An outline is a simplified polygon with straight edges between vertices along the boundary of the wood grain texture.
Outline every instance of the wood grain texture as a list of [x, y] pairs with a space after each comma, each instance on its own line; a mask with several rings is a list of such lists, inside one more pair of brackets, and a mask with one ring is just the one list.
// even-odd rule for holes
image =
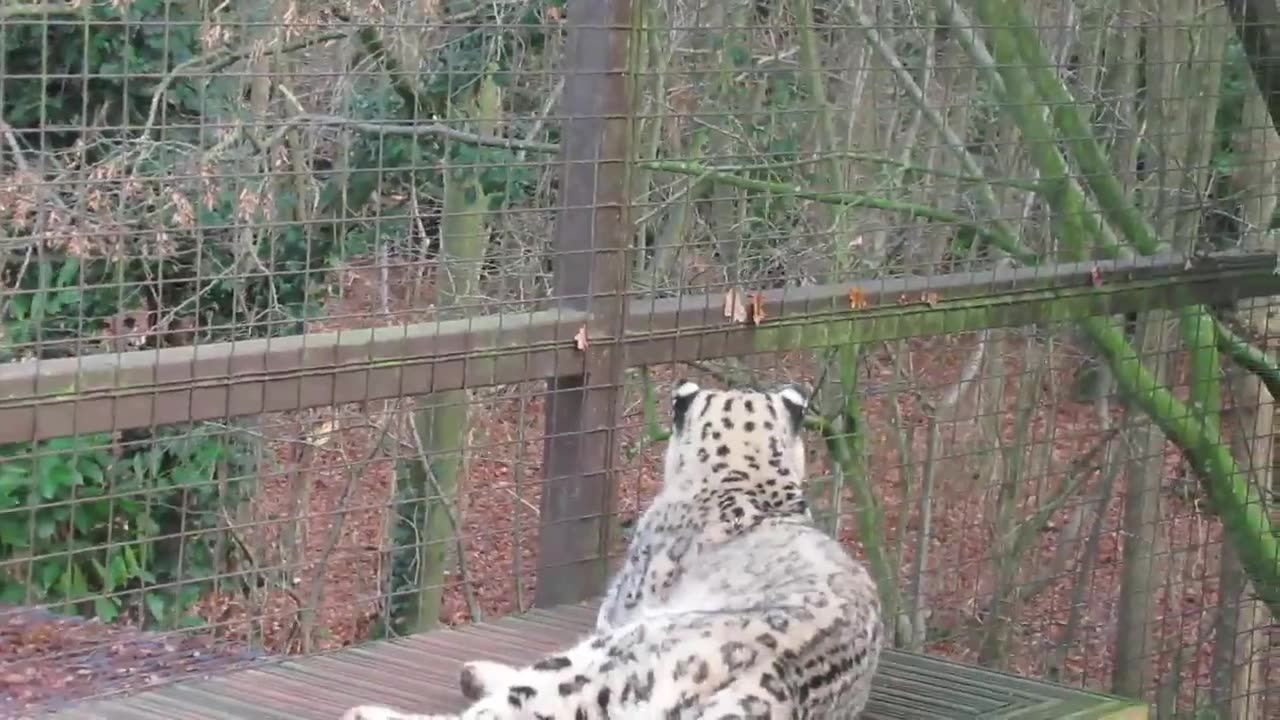
[[[350, 705], [373, 702], [397, 705], [406, 709], [439, 711], [466, 706], [457, 686], [458, 671], [465, 660], [479, 658], [523, 664], [564, 646], [586, 633], [595, 621], [596, 604], [592, 603], [533, 611], [488, 623], [437, 631], [405, 639], [372, 643], [310, 658], [261, 665], [202, 680], [183, 682], [127, 697], [95, 701], [55, 714], [55, 718], [74, 720], [335, 720]], [[924, 656], [886, 650], [864, 720], [1142, 720], [1148, 715], [1146, 704], [1078, 690]]]

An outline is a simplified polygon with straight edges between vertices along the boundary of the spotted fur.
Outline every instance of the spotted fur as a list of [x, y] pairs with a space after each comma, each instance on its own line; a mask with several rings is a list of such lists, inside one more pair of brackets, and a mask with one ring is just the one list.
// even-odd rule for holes
[[613, 581], [600, 610], [594, 633], [569, 649], [521, 669], [491, 662], [468, 662], [461, 677], [462, 692], [475, 703], [460, 715], [407, 714], [376, 705], [350, 709], [343, 720], [715, 720], [783, 720], [857, 717], [865, 705], [883, 641], [876, 587], [867, 572], [833, 539], [813, 525], [804, 497], [804, 447], [800, 431], [807, 400], [798, 390], [704, 389], [688, 381], [677, 384], [673, 394], [673, 429], [666, 454], [663, 488], [639, 520], [625, 563]]

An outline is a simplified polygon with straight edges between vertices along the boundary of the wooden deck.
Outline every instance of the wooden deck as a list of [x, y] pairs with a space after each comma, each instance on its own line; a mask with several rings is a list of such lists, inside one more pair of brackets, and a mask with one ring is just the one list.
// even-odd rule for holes
[[[379, 642], [308, 658], [276, 662], [208, 679], [181, 682], [134, 695], [90, 702], [52, 716], [72, 720], [336, 720], [348, 706], [368, 702], [386, 703], [408, 710], [441, 712], [466, 706], [457, 688], [460, 665], [467, 659], [481, 659], [525, 663], [571, 643], [591, 628], [595, 618], [595, 603], [542, 610], [457, 629], [448, 629], [400, 640]], [[1085, 719], [1146, 720], [1149, 711], [1143, 704], [993, 672], [937, 659], [890, 651], [883, 654], [872, 699], [863, 720], [1013, 719], [1024, 720]]]

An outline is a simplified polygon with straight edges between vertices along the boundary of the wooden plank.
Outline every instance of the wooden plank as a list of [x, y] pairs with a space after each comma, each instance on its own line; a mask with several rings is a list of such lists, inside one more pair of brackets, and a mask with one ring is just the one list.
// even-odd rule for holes
[[[595, 602], [531, 612], [465, 628], [442, 630], [393, 641], [383, 641], [303, 659], [228, 673], [212, 679], [179, 683], [126, 697], [90, 702], [52, 715], [67, 720], [334, 720], [350, 705], [376, 701], [411, 709], [439, 711], [458, 710], [466, 705], [456, 684], [463, 659], [485, 659], [525, 664], [577, 640], [594, 625]], [[885, 651], [863, 720], [1137, 720], [1148, 717], [1144, 704], [952, 662], [940, 658]]]

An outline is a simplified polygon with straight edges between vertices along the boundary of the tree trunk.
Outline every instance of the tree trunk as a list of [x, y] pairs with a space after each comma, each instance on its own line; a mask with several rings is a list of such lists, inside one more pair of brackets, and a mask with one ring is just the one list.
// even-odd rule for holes
[[[1253, 594], [1237, 556], [1230, 545], [1224, 544], [1223, 549], [1211, 676], [1213, 701], [1220, 719], [1253, 720], [1264, 717], [1268, 612], [1262, 603], [1247, 598]], [[1277, 251], [1274, 234], [1267, 231], [1277, 203], [1280, 139], [1273, 128], [1265, 101], [1253, 84], [1246, 98], [1241, 127], [1233, 140], [1239, 156], [1247, 159], [1232, 175], [1232, 184], [1242, 192], [1242, 219], [1246, 226], [1242, 246], [1247, 250]], [[1236, 372], [1231, 388], [1238, 419], [1232, 435], [1235, 453], [1249, 470], [1251, 480], [1258, 488], [1276, 487], [1274, 426], [1276, 409], [1274, 399], [1256, 375]], [[1275, 298], [1257, 298], [1241, 304], [1240, 320], [1261, 339], [1274, 337], [1277, 327]]]
[[[1121, 438], [1130, 451], [1126, 452], [1122, 523], [1124, 540], [1121, 557], [1121, 581], [1117, 606], [1117, 627], [1115, 643], [1115, 657], [1111, 682], [1113, 693], [1140, 698], [1149, 684], [1151, 651], [1150, 632], [1154, 608], [1156, 577], [1155, 558], [1160, 556], [1159, 539], [1160, 497], [1165, 437], [1152, 421], [1136, 411], [1131, 411]], [[1156, 310], [1143, 316], [1139, 325], [1139, 353], [1146, 360], [1159, 382], [1166, 383], [1172, 338], [1167, 329], [1170, 313]]]
[[[406, 460], [405, 502], [399, 509], [402, 523], [409, 525], [407, 537], [417, 548], [416, 573], [411, 574], [405, 606], [396, 613], [399, 626], [410, 632], [425, 632], [439, 625], [445, 573], [461, 520], [457, 502], [468, 424], [468, 392], [462, 389], [416, 397], [413, 430], [416, 452]], [[440, 233], [439, 267], [436, 276], [436, 316], [444, 320], [457, 314], [450, 308], [475, 302], [488, 236], [488, 200], [480, 183], [481, 166], [453, 161], [447, 151], [444, 170], [444, 194]], [[485, 76], [477, 88], [471, 108], [454, 106], [461, 117], [483, 118], [471, 123], [474, 132], [492, 136], [501, 107], [499, 89], [490, 76]]]
[[[1153, 23], [1147, 27], [1147, 74], [1150, 97], [1149, 139], [1156, 150], [1156, 165], [1149, 181], [1153, 205], [1148, 209], [1157, 238], [1167, 238], [1175, 252], [1192, 253], [1199, 230], [1201, 198], [1208, 182], [1207, 164], [1212, 147], [1227, 25], [1201, 21], [1201, 0], [1157, 0]], [[1149, 689], [1152, 647], [1149, 641], [1155, 608], [1154, 579], [1157, 572], [1159, 505], [1164, 443], [1156, 429], [1144, 424], [1132, 440], [1140, 452], [1134, 455], [1141, 466], [1130, 464], [1125, 499], [1123, 556], [1112, 692], [1139, 698]], [[1196, 337], [1198, 327], [1181, 327], [1192, 361], [1192, 404], [1207, 414], [1204, 422], [1218, 423], [1217, 364], [1196, 365], [1205, 355], [1195, 350], [1206, 341]], [[1164, 327], [1164, 319], [1148, 318], [1147, 341], [1156, 326]], [[1165, 352], [1170, 346], [1162, 341], [1157, 349], [1144, 343], [1144, 352]]]

